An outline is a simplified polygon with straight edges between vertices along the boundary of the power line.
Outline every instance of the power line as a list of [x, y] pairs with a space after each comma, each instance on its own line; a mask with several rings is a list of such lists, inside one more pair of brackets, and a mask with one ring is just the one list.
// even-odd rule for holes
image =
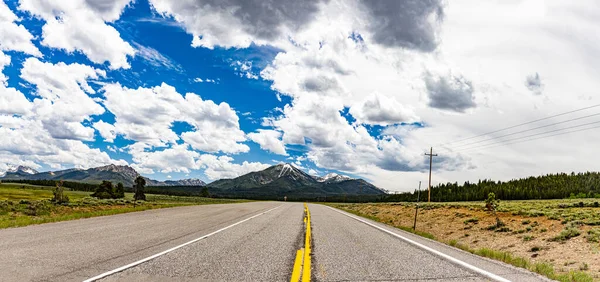
[[593, 108], [598, 107], [600, 106], [600, 104], [590, 106], [570, 111], [542, 118], [527, 122], [515, 125], [500, 129], [489, 132], [474, 136], [449, 142], [438, 145], [439, 146], [443, 146], [447, 145], [461, 142], [473, 139], [491, 134], [503, 131], [514, 128], [533, 123], [565, 115]]
[[[502, 145], [510, 145], [505, 142], [508, 142], [515, 141], [527, 138], [532, 137], [538, 136], [550, 133], [557, 132], [570, 129], [577, 128], [594, 124], [596, 124], [600, 123], [600, 121], [595, 121], [597, 122], [593, 122], [579, 125], [570, 127], [557, 129], [548, 131], [520, 137], [515, 138], [491, 143], [464, 149], [463, 150], [459, 150], [456, 152], [462, 152], [480, 148], [486, 148], [492, 145], [493, 145], [501, 143], [505, 143], [505, 144]], [[578, 132], [576, 131], [571, 131], [574, 132]], [[548, 136], [543, 136], [546, 137], [550, 137]], [[559, 135], [561, 134], [556, 134]], [[555, 135], [550, 135], [553, 136]], [[537, 138], [540, 139], [542, 138]], [[515, 143], [510, 143], [513, 144]]]
[[[497, 147], [505, 145], [510, 145], [532, 141], [540, 139], [567, 134], [572, 133], [589, 130], [593, 129], [600, 128], [600, 126], [595, 126], [593, 127], [580, 129], [571, 131], [563, 132], [558, 133], [539, 137], [520, 141], [506, 144], [502, 144], [494, 146], [488, 147], [489, 148]], [[476, 148], [475, 151], [477, 151]]]
[[[459, 145], [453, 148], [455, 149], [484, 142], [490, 141], [504, 137], [516, 135], [518, 134], [536, 130], [560, 124], [562, 124], [570, 122], [587, 118], [600, 115], [600, 113], [595, 113], [597, 114], [593, 114], [581, 117], [571, 119], [546, 125], [541, 126], [516, 132], [498, 136], [493, 137], [469, 143]], [[444, 149], [448, 150], [450, 149], [446, 148]]]

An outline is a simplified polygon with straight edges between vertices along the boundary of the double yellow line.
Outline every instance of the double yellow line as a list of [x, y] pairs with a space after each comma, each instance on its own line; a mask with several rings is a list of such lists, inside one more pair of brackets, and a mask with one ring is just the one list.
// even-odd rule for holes
[[306, 203], [304, 205], [305, 209], [305, 213], [304, 222], [306, 227], [305, 242], [305, 246], [297, 251], [295, 261], [291, 278], [290, 282], [296, 282], [300, 281], [300, 277], [302, 277], [302, 282], [306, 282], [310, 281], [311, 277], [311, 221], [310, 212]]

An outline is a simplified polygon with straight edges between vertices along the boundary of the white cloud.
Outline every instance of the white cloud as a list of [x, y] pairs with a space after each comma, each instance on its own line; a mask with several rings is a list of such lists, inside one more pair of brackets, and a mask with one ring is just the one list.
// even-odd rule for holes
[[129, 152], [132, 156], [132, 158], [135, 163], [133, 167], [141, 172], [151, 174], [158, 170], [163, 173], [178, 172], [188, 173], [192, 170], [198, 169], [201, 167], [195, 161], [200, 157], [199, 153], [188, 149], [186, 145], [175, 145], [169, 148], [163, 150], [147, 151], [135, 146], [130, 149]]
[[87, 83], [87, 79], [97, 79], [104, 76], [104, 72], [85, 65], [60, 63], [56, 64], [42, 62], [35, 58], [27, 58], [21, 71], [21, 78], [30, 83], [35, 85], [37, 91], [32, 93], [42, 98], [33, 100], [34, 118], [43, 124], [44, 128], [55, 138], [64, 139], [93, 140], [94, 130], [81, 124], [88, 119], [93, 115], [98, 115], [104, 113], [104, 108], [93, 100], [87, 93], [96, 93]]
[[106, 142], [112, 143], [116, 137], [117, 135], [115, 128], [112, 124], [104, 122], [105, 121], [100, 120], [100, 121], [94, 123], [93, 126], [99, 132], [101, 136], [104, 140]]
[[387, 97], [376, 92], [368, 96], [362, 101], [352, 106], [349, 111], [358, 123], [382, 125], [383, 126], [404, 122], [409, 123], [418, 121], [418, 118], [412, 109], [407, 108], [398, 102], [392, 97]]
[[[203, 99], [194, 93], [188, 93], [184, 96], [178, 93], [174, 87], [164, 84], [151, 88], [128, 89], [118, 84], [108, 84], [104, 86], [104, 106], [115, 115], [116, 121], [114, 125], [116, 134], [122, 134], [125, 138], [147, 144], [152, 146], [161, 147], [176, 143], [180, 138], [197, 150], [208, 152], [218, 152], [233, 153], [248, 152], [249, 146], [239, 143], [246, 140], [244, 133], [239, 128], [239, 118], [233, 109], [226, 103], [216, 104], [212, 101]], [[193, 127], [193, 131], [185, 132], [178, 136], [171, 128], [175, 121], [187, 122]]]
[[98, 149], [88, 147], [87, 145], [78, 140], [57, 139], [51, 136], [43, 127], [41, 122], [23, 118], [19, 118], [10, 123], [4, 123], [0, 118], [0, 132], [3, 142], [0, 142], [0, 163], [15, 163], [15, 161], [29, 161], [37, 163], [44, 163], [52, 167], [57, 168], [65, 166], [73, 166], [82, 168], [86, 168], [114, 163], [117, 164], [128, 164], [123, 160], [113, 160], [104, 152]]
[[230, 178], [234, 178], [250, 172], [262, 170], [268, 168], [270, 165], [257, 162], [249, 162], [245, 161], [240, 164], [231, 163], [234, 159], [228, 156], [218, 156], [206, 154], [199, 157], [198, 164], [205, 169], [205, 175], [211, 180]]
[[201, 82], [211, 83], [215, 83], [217, 82], [213, 79], [211, 79], [207, 78], [203, 79], [199, 77], [198, 77], [194, 79], [194, 82], [203, 83]]
[[3, 0], [0, 0], [0, 51], [20, 51], [30, 55], [41, 57], [42, 55], [36, 46], [32, 43], [33, 35], [22, 25], [15, 23], [21, 20], [10, 10]]
[[252, 62], [250, 61], [240, 62], [242, 61], [233, 61], [232, 65], [237, 73], [240, 77], [245, 77], [245, 78], [257, 80], [259, 77], [258, 75], [252, 72]]
[[259, 129], [258, 131], [247, 134], [249, 139], [258, 144], [259, 144], [261, 149], [269, 151], [276, 154], [287, 156], [287, 152], [286, 151], [285, 146], [281, 139], [282, 133], [278, 131], [272, 130], [267, 130]]
[[135, 49], [121, 38], [118, 31], [106, 23], [116, 21], [124, 9], [130, 2], [130, 0], [88, 1], [83, 0], [61, 1], [37, 0], [20, 0], [18, 9], [29, 12], [33, 15], [42, 19], [46, 22], [42, 28], [42, 44], [49, 47], [61, 49], [71, 53], [77, 51], [84, 54], [94, 63], [101, 64], [108, 62], [111, 69], [130, 68], [127, 58], [135, 55]]
[[8, 88], [6, 84], [6, 77], [2, 72], [4, 67], [10, 64], [11, 59], [10, 56], [4, 54], [0, 50], [0, 114], [13, 115], [25, 115], [30, 113], [32, 109], [32, 103], [28, 101], [26, 97], [19, 91], [14, 88]]

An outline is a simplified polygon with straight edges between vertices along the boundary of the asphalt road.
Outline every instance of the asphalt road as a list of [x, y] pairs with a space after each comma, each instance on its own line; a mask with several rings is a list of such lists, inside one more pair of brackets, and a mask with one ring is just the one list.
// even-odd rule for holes
[[[298, 203], [254, 202], [239, 204], [196, 206], [156, 210], [18, 228], [0, 230], [0, 281], [82, 281], [100, 274], [110, 272], [99, 281], [289, 281], [296, 251], [303, 246], [304, 233], [303, 220], [303, 205]], [[312, 217], [312, 281], [491, 281], [491, 277], [499, 277], [513, 281], [545, 281], [540, 276], [494, 261], [478, 257], [437, 242], [422, 238], [388, 226], [360, 218], [356, 219], [346, 214], [325, 206], [309, 204]]]

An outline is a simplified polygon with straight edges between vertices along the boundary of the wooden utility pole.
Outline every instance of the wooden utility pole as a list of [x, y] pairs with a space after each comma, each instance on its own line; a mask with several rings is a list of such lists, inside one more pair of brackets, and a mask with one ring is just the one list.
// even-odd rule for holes
[[438, 156], [437, 154], [433, 154], [432, 147], [430, 147], [430, 153], [425, 153], [425, 155], [430, 157], [430, 163], [429, 178], [428, 195], [428, 202], [430, 202], [431, 198], [431, 184], [432, 166], [432, 160], [434, 156]]
[[418, 211], [419, 203], [420, 199], [420, 195], [421, 181], [419, 181], [418, 196], [416, 205], [415, 210], [415, 215], [414, 219], [413, 230], [416, 230], [417, 215]]

